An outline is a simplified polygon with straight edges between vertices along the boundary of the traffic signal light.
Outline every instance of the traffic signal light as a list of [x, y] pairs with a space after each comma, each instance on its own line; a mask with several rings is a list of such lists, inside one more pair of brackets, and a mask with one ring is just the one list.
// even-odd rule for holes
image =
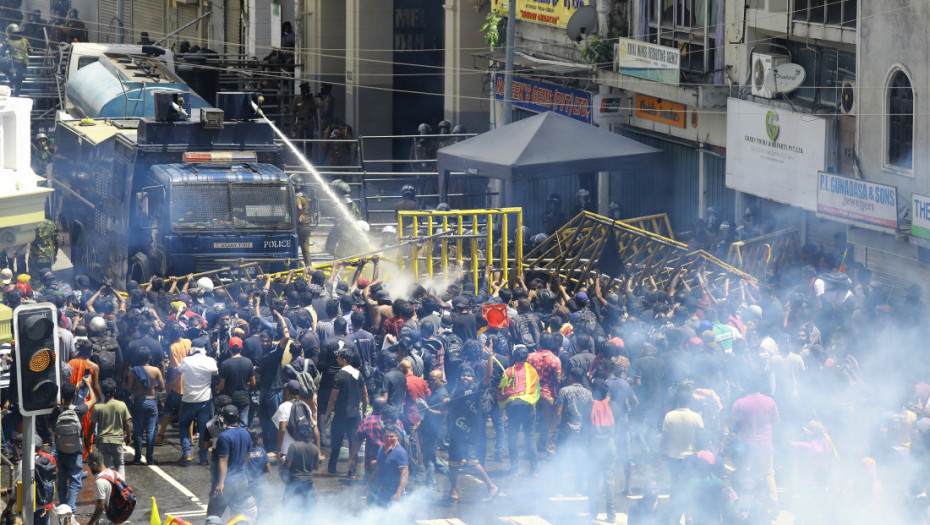
[[50, 414], [60, 401], [60, 382], [59, 343], [57, 331], [58, 311], [51, 302], [18, 306], [13, 313], [13, 326], [15, 342], [15, 355], [17, 387], [20, 412], [24, 415]]

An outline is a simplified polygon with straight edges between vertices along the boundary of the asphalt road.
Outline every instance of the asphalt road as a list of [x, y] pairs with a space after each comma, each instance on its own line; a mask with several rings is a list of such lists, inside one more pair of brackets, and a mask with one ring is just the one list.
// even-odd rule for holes
[[[490, 462], [487, 466], [492, 479], [500, 488], [500, 494], [489, 502], [482, 501], [487, 491], [483, 482], [467, 475], [460, 483], [460, 501], [453, 504], [448, 498], [449, 478], [437, 474], [438, 490], [427, 488], [420, 477], [412, 478], [406, 495], [400, 503], [386, 509], [369, 507], [364, 499], [362, 481], [350, 482], [344, 476], [316, 475], [317, 505], [311, 509], [295, 507], [292, 502], [282, 502], [283, 486], [274, 467], [267, 476], [262, 511], [264, 516], [284, 512], [284, 516], [276, 515], [268, 523], [303, 522], [312, 515], [314, 523], [413, 523], [424, 525], [521, 524], [527, 525], [608, 523], [603, 508], [598, 516], [589, 515], [587, 495], [575, 492], [572, 477], [557, 471], [552, 462], [542, 463], [539, 475], [529, 476], [525, 462], [518, 476], [508, 475], [509, 462], [500, 463]], [[210, 486], [209, 467], [196, 464], [182, 466], [176, 462], [181, 456], [176, 429], [169, 429], [166, 444], [155, 448], [156, 466], [126, 465], [126, 478], [135, 491], [138, 502], [130, 523], [148, 525], [154, 496], [163, 520], [168, 513], [196, 524], [203, 523]], [[92, 483], [87, 479], [78, 499], [78, 519], [85, 524], [93, 509]], [[618, 514], [614, 523], [627, 524], [626, 511], [639, 498], [619, 495], [623, 482], [618, 479], [615, 498]], [[781, 525], [794, 523], [793, 516], [784, 512], [772, 523]], [[346, 472], [346, 460], [340, 460], [338, 472]]]

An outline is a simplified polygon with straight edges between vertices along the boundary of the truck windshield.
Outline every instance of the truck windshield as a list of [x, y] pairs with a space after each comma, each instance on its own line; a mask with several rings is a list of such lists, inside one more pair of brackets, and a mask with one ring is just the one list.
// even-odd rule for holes
[[172, 187], [171, 212], [172, 230], [176, 232], [211, 231], [288, 231], [293, 229], [292, 199], [286, 184], [261, 184], [242, 182], [226, 182], [222, 183], [201, 183], [177, 184]]

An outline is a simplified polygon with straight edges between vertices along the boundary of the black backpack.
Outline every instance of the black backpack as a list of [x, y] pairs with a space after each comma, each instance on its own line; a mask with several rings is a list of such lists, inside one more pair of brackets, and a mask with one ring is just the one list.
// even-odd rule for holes
[[36, 485], [35, 494], [35, 500], [36, 508], [42, 508], [54, 502], [55, 488], [58, 472], [57, 463], [54, 457], [49, 453], [42, 451], [38, 451], [35, 456], [34, 477]]
[[538, 342], [536, 339], [539, 328], [537, 320], [532, 315], [526, 314], [520, 314], [516, 316], [515, 321], [517, 332], [520, 342], [530, 350], [532, 350], [536, 348]]
[[460, 357], [464, 349], [464, 342], [460, 337], [453, 333], [449, 332], [440, 336], [444, 344], [446, 355], [454, 359]]
[[294, 400], [290, 412], [286, 427], [287, 432], [296, 440], [303, 440], [313, 435], [313, 429], [315, 426], [310, 408], [306, 403], [300, 400]]
[[309, 393], [311, 398], [317, 391], [318, 385], [321, 375], [311, 360], [307, 358], [303, 358], [303, 366], [299, 369], [294, 366], [293, 362], [285, 366], [286, 371], [297, 380], [301, 387], [302, 391]]

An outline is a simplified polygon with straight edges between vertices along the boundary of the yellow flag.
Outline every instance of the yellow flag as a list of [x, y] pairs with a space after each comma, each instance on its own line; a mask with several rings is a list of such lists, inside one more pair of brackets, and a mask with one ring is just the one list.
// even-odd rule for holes
[[154, 496], [152, 498], [152, 507], [151, 512], [150, 525], [162, 525], [162, 523], [158, 509], [156, 500]]

